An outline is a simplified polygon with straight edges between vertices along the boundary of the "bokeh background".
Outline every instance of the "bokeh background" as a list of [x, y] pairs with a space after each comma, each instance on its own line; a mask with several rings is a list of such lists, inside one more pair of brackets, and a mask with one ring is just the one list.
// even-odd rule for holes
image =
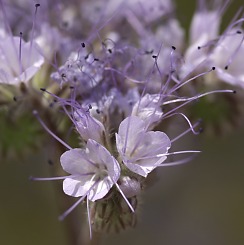
[[[204, 151], [193, 162], [177, 167], [163, 168], [158, 172], [159, 180], [143, 194], [140, 204], [137, 227], [118, 234], [109, 234], [102, 237], [101, 244], [105, 245], [112, 244], [132, 244], [137, 245], [156, 244], [173, 245], [177, 244], [186, 245], [196, 244], [201, 245], [239, 245], [244, 244], [244, 125], [242, 121], [242, 126], [222, 135], [201, 135], [197, 140], [197, 147]], [[55, 188], [52, 182], [32, 182], [28, 180], [30, 175], [39, 176], [49, 176], [51, 165], [47, 164], [46, 151], [39, 153], [17, 161], [7, 161], [1, 158], [0, 171], [0, 188], [1, 192], [0, 203], [0, 244], [7, 245], [23, 244], [28, 245], [56, 244], [63, 245], [70, 245], [67, 240], [63, 223], [58, 221], [59, 212], [55, 197]], [[177, 12], [183, 26], [188, 28], [195, 6], [196, 1], [179, 1], [177, 1]], [[225, 25], [243, 4], [243, 1], [234, 0], [224, 19]]]

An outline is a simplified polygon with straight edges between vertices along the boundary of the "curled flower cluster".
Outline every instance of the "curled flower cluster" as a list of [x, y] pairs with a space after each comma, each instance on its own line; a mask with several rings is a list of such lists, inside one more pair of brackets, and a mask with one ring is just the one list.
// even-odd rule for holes
[[[184, 32], [174, 14], [174, 4], [168, 0], [145, 1], [140, 0], [116, 1], [71, 1], [67, 3], [61, 0], [56, 3], [47, 0], [35, 5], [32, 22], [28, 19], [15, 23], [19, 15], [13, 16], [7, 20], [6, 7], [0, 0], [5, 25], [0, 30], [0, 82], [3, 86], [0, 92], [4, 95], [2, 104], [13, 107], [13, 102], [8, 102], [11, 96], [21, 104], [28, 106], [43, 127], [68, 150], [63, 152], [60, 158], [61, 168], [70, 175], [48, 178], [47, 180], [63, 180], [63, 190], [66, 195], [80, 198], [59, 219], [63, 219], [78, 205], [86, 199], [90, 232], [92, 227], [99, 231], [112, 228], [116, 230], [134, 225], [137, 205], [137, 198], [146, 184], [148, 175], [155, 169], [165, 166], [172, 166], [187, 162], [197, 150], [179, 151], [172, 150], [172, 144], [189, 132], [200, 134], [199, 121], [193, 124], [188, 116], [187, 105], [192, 102], [197, 103], [199, 99], [206, 96], [215, 101], [217, 93], [233, 94], [233, 89], [215, 90], [218, 86], [222, 87], [221, 81], [244, 88], [244, 71], [241, 66], [244, 50], [242, 24], [244, 20], [237, 15], [223, 33], [219, 34], [221, 16], [225, 8], [220, 5], [212, 7], [206, 3], [195, 14], [191, 23], [189, 47], [185, 49]], [[189, 127], [174, 138], [165, 133], [176, 120], [177, 116], [181, 116]], [[72, 147], [63, 140], [71, 130], [71, 138], [79, 138], [79, 143]], [[166, 161], [168, 155], [191, 154], [191, 156], [183, 159]], [[21, 5], [17, 2], [8, 6], [10, 12]], [[26, 31], [25, 26], [32, 26], [31, 32]], [[60, 23], [56, 23], [56, 15], [60, 16]], [[35, 180], [45, 180], [45, 178], [31, 178]], [[20, 29], [19, 36], [13, 34]], [[25, 11], [30, 11], [26, 6]]]

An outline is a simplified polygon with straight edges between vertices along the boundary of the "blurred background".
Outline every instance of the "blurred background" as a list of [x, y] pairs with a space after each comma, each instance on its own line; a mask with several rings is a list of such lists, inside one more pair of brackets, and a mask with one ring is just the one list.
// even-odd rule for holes
[[[173, 245], [177, 244], [186, 245], [192, 244], [203, 245], [227, 245], [231, 244], [235, 245], [244, 244], [244, 122], [242, 127], [224, 135], [202, 135], [198, 137], [197, 148], [203, 151], [195, 160], [185, 165], [160, 169], [157, 183], [142, 194], [139, 207], [137, 227], [118, 234], [109, 234], [102, 237], [101, 244], [137, 244], [144, 245], [152, 243], [156, 244]], [[6, 161], [1, 158], [0, 171], [1, 175], [0, 182], [1, 193], [0, 206], [0, 244], [7, 245], [23, 244], [28, 245], [55, 244], [64, 245], [68, 244], [63, 223], [57, 220], [60, 213], [56, 202], [53, 182], [32, 182], [28, 180], [29, 176], [49, 176], [49, 168], [53, 167], [48, 164], [44, 151], [25, 159], [17, 161]], [[183, 27], [188, 27], [195, 7], [195, 1], [177, 1], [177, 12]], [[227, 22], [244, 2], [234, 0], [223, 22]]]

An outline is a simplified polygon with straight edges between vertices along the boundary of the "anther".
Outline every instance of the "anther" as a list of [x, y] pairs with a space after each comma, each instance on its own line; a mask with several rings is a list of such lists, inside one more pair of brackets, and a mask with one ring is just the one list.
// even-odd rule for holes
[[45, 92], [47, 90], [44, 88], [40, 88], [41, 91]]
[[81, 44], [82, 48], [85, 48], [85, 43], [83, 41]]
[[204, 128], [200, 127], [202, 128], [199, 128], [198, 133], [199, 131], [199, 134], [204, 132]]
[[228, 70], [228, 65], [227, 65], [223, 68], [226, 70]]
[[35, 5], [36, 8], [40, 7], [40, 4], [38, 3], [36, 4]]
[[16, 103], [17, 99], [14, 95], [13, 99]]
[[239, 30], [237, 30], [236, 32], [237, 34], [241, 34], [243, 33]]
[[109, 48], [108, 51], [111, 55], [112, 51], [111, 48], [110, 50]]
[[48, 163], [49, 165], [53, 165], [54, 164], [52, 160], [50, 159], [48, 159]]
[[176, 47], [174, 46], [171, 47], [173, 48], [171, 49], [176, 50]]
[[98, 58], [94, 58], [94, 61], [99, 61], [99, 59]]
[[157, 55], [152, 55], [152, 58], [156, 59], [157, 57]]
[[199, 50], [202, 48], [199, 46], [196, 48]]
[[217, 68], [213, 67], [212, 66], [212, 70], [215, 70]]

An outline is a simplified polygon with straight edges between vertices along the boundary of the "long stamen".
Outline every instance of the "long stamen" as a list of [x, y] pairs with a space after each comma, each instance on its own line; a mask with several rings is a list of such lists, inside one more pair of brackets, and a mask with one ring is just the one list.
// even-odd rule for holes
[[201, 151], [193, 150], [189, 150], [191, 151], [182, 151], [167, 153], [155, 155], [158, 157], [166, 156], [173, 155], [181, 154], [196, 153], [201, 153]]
[[87, 197], [87, 209], [88, 223], [89, 227], [90, 241], [92, 238], [92, 231], [91, 220], [90, 213], [89, 204], [89, 200]]
[[175, 142], [176, 141], [184, 136], [188, 133], [190, 132], [194, 132], [195, 135], [197, 135], [202, 132], [202, 129], [199, 129], [199, 131], [195, 131], [194, 128], [198, 126], [200, 124], [201, 120], [200, 120], [194, 124], [189, 128], [179, 135], [173, 139], [172, 138], [171, 143]]
[[22, 44], [23, 34], [24, 33], [20, 32], [20, 36], [19, 47], [19, 60], [20, 74], [21, 75], [23, 71], [22, 58]]
[[65, 179], [70, 176], [63, 176], [57, 177], [43, 178], [30, 176], [29, 179], [29, 180], [34, 181], [48, 181], [61, 180]]
[[[198, 135], [199, 133], [199, 132], [194, 130], [194, 127], [190, 121], [187, 116], [182, 113], [175, 113], [171, 114], [166, 117], [165, 118], [165, 119], [169, 117], [171, 117], [177, 115], [181, 115], [187, 122], [190, 128], [190, 132], [191, 130], [193, 134]], [[196, 126], [195, 124], [195, 128], [198, 124], [199, 125], [200, 122], [198, 122]]]
[[76, 202], [67, 210], [61, 215], [60, 214], [59, 219], [60, 221], [64, 220], [65, 216], [66, 217], [84, 200], [93, 188], [94, 186], [98, 184], [98, 182], [95, 182], [83, 196]]
[[176, 161], [170, 162], [164, 162], [161, 164], [157, 166], [159, 167], [167, 167], [181, 165], [191, 161], [194, 157], [195, 159], [195, 156], [189, 156], [191, 157], [187, 157], [187, 158]]
[[114, 183], [122, 196], [131, 210], [134, 214], [135, 210], [134, 209], [128, 200], [125, 196], [124, 194], [117, 183]]
[[34, 37], [36, 22], [37, 10], [39, 6], [40, 8], [40, 4], [36, 3], [38, 4], [35, 4], [35, 8], [34, 17], [32, 24], [31, 36], [30, 43], [29, 59], [29, 62], [31, 62], [32, 55], [32, 51], [33, 45]]
[[184, 103], [180, 105], [168, 112], [162, 115], [162, 118], [164, 118], [173, 112], [184, 106], [193, 101], [200, 98], [205, 96], [208, 95], [218, 93], [236, 93], [236, 91], [234, 90], [214, 90], [216, 91], [212, 91], [201, 94], [193, 97], [187, 98], [176, 99], [174, 100], [164, 102], [163, 105], [169, 104], [172, 103], [180, 102], [184, 102]]
[[40, 123], [45, 130], [54, 138], [62, 144], [67, 148], [70, 150], [72, 149], [71, 147], [56, 135], [47, 127], [40, 117], [37, 111], [35, 109], [33, 112], [34, 115]]

